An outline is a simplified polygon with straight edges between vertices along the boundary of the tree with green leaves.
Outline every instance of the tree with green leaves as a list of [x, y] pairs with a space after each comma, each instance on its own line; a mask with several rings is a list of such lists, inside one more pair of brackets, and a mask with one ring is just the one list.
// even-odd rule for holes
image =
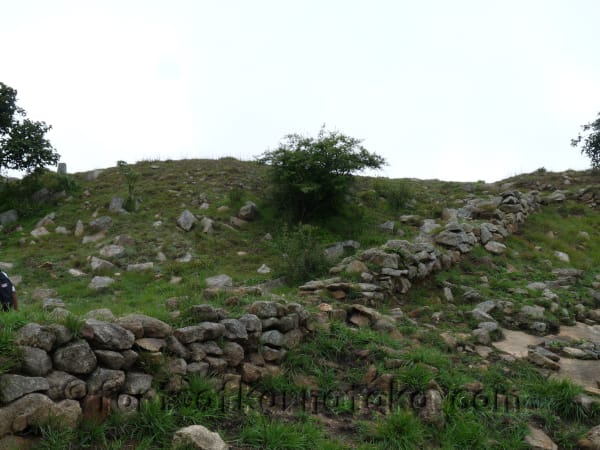
[[335, 131], [326, 131], [323, 126], [316, 138], [294, 134], [287, 135], [277, 149], [265, 152], [257, 158], [259, 162], [270, 166], [271, 179], [275, 202], [284, 210], [290, 212], [294, 220], [303, 221], [332, 214], [344, 203], [345, 197], [353, 180], [353, 175], [367, 168], [380, 169], [386, 162], [381, 156], [369, 152], [360, 145], [361, 141]]
[[600, 113], [598, 113], [598, 118], [594, 121], [581, 126], [583, 133], [579, 134], [577, 138], [571, 140], [571, 144], [573, 147], [577, 147], [583, 142], [580, 152], [590, 158], [592, 169], [596, 170], [600, 170]]
[[59, 156], [45, 135], [52, 127], [44, 122], [34, 121], [27, 118], [24, 110], [17, 105], [17, 91], [0, 81], [0, 169], [8, 169], [23, 170], [29, 173], [48, 165], [54, 165], [59, 161]]

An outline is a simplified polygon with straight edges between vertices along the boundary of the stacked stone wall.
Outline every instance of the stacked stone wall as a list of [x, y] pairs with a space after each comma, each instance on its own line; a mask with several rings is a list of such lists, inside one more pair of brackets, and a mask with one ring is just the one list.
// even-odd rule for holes
[[14, 341], [20, 355], [19, 361], [10, 372], [0, 375], [0, 436], [23, 431], [29, 426], [52, 415], [60, 417], [73, 427], [82, 416], [89, 418], [106, 415], [110, 410], [125, 412], [136, 411], [141, 402], [156, 395], [156, 387], [171, 393], [185, 388], [187, 376], [196, 375], [254, 383], [266, 374], [275, 373], [287, 350], [299, 344], [307, 333], [309, 313], [298, 303], [284, 304], [272, 301], [257, 301], [248, 308], [247, 313], [237, 318], [229, 317], [226, 312], [206, 304], [192, 306], [191, 315], [198, 321], [192, 325], [175, 329], [163, 321], [141, 314], [130, 314], [110, 322], [93, 319], [85, 320], [76, 336], [65, 325], [29, 323], [17, 330]]

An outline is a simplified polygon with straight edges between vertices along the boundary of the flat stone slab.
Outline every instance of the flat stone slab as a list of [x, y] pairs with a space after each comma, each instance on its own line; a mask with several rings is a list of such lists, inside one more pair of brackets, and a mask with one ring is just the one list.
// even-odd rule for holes
[[551, 376], [552, 378], [561, 379], [566, 379], [585, 388], [590, 393], [600, 395], [600, 387], [597, 382], [600, 381], [600, 361], [596, 360], [583, 360], [567, 358], [561, 358], [560, 363], [560, 370]]
[[569, 338], [575, 340], [585, 340], [591, 342], [595, 344], [600, 344], [600, 325], [595, 325], [591, 326], [580, 322], [577, 322], [575, 326], [561, 326], [560, 331], [557, 337]]
[[[584, 360], [562, 357], [559, 362], [560, 368], [552, 377], [558, 379], [567, 379], [583, 387], [590, 393], [600, 395], [600, 361], [596, 360]], [[524, 333], [525, 332], [502, 329], [505, 339], [491, 344], [497, 349], [518, 358], [526, 358], [528, 353], [528, 345], [539, 345], [544, 339]], [[564, 326], [558, 335], [552, 336], [546, 336], [545, 339], [551, 339], [554, 337], [569, 338], [575, 340], [586, 340], [600, 345], [600, 326], [595, 325], [591, 326], [578, 322], [575, 326], [568, 327]]]
[[542, 338], [530, 335], [524, 332], [504, 329], [501, 330], [506, 339], [492, 344], [494, 347], [501, 351], [517, 358], [526, 358], [528, 354], [528, 346], [533, 345], [537, 346], [542, 342]]

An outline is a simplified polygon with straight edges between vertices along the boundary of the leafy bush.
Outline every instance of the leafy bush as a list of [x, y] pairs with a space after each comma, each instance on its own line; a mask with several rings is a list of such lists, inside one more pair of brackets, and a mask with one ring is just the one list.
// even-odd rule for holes
[[17, 106], [17, 91], [0, 81], [0, 168], [24, 170], [29, 173], [46, 165], [54, 165], [59, 161], [59, 156], [45, 135], [53, 127], [41, 121], [33, 121], [25, 117], [26, 113], [24, 109]]
[[79, 186], [72, 176], [60, 174], [44, 169], [38, 169], [19, 180], [13, 180], [0, 183], [0, 208], [3, 210], [16, 209], [21, 216], [28, 216], [34, 214], [38, 214], [40, 211], [39, 205], [33, 199], [34, 194], [45, 188], [51, 195], [62, 191], [69, 193], [77, 191]]
[[379, 169], [386, 161], [380, 156], [370, 153], [360, 145], [360, 140], [335, 132], [327, 132], [322, 127], [317, 138], [308, 137], [297, 134], [286, 135], [284, 142], [277, 149], [263, 153], [257, 160], [261, 163], [270, 165], [274, 199], [277, 205], [284, 211], [289, 212], [294, 220], [305, 221], [312, 218], [333, 215], [345, 201], [345, 196], [353, 179], [352, 175], [367, 168]]
[[598, 118], [594, 121], [584, 125], [582, 125], [583, 135], [580, 133], [577, 138], [571, 140], [571, 145], [575, 147], [579, 146], [583, 140], [583, 144], [581, 148], [581, 153], [586, 155], [590, 159], [591, 163], [592, 169], [596, 170], [600, 170], [600, 113], [598, 113]]

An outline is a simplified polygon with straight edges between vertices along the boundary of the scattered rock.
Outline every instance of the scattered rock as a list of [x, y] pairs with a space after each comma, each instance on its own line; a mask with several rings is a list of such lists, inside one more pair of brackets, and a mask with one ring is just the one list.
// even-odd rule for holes
[[558, 450], [558, 446], [541, 430], [530, 425], [528, 425], [529, 431], [528, 435], [525, 438], [525, 442], [530, 446], [532, 450]]
[[101, 216], [89, 222], [89, 225], [92, 230], [92, 231], [99, 232], [106, 231], [112, 226], [113, 222], [112, 218], [108, 216]]
[[154, 269], [154, 263], [152, 262], [145, 262], [147, 263], [128, 264], [127, 267], [127, 271], [132, 272], [137, 272], [150, 271]]
[[80, 237], [83, 236], [84, 232], [84, 226], [82, 221], [80, 220], [79, 219], [76, 223], [74, 234], [76, 237]]
[[115, 257], [120, 255], [124, 253], [124, 247], [119, 245], [111, 244], [100, 249], [100, 255], [104, 257]]
[[97, 291], [100, 290], [105, 289], [114, 284], [115, 280], [109, 277], [101, 276], [94, 276], [88, 286], [89, 288]]
[[87, 275], [83, 272], [77, 269], [72, 268], [68, 270], [68, 273], [72, 276], [77, 278], [82, 277]]
[[193, 425], [179, 430], [174, 434], [173, 441], [173, 448], [186, 447], [191, 447], [203, 450], [228, 450], [229, 446], [224, 442], [218, 433], [212, 432], [203, 426], [201, 425]]
[[90, 262], [91, 269], [95, 272], [105, 271], [109, 271], [115, 269], [115, 265], [110, 262], [109, 261], [92, 256]]
[[200, 225], [202, 228], [202, 232], [205, 234], [209, 234], [214, 232], [214, 224], [215, 222], [211, 219], [207, 217], [205, 217], [200, 221]]
[[241, 207], [238, 213], [238, 218], [245, 221], [252, 221], [256, 219], [257, 213], [257, 207], [254, 202], [248, 201], [245, 205]]
[[48, 230], [44, 227], [38, 227], [40, 228], [36, 228], [30, 232], [31, 236], [37, 239], [38, 239], [41, 237], [46, 236], [50, 234]]
[[14, 222], [18, 221], [18, 213], [17, 211], [13, 209], [14, 210], [8, 210], [1, 213], [0, 214], [0, 224], [3, 225], [7, 225]]
[[176, 221], [178, 226], [186, 232], [191, 230], [197, 221], [196, 217], [188, 210], [184, 210], [180, 215]]
[[271, 268], [266, 265], [267, 264], [262, 264], [259, 268], [258, 270], [257, 268], [257, 273], [262, 274], [267, 274], [271, 272]]
[[86, 244], [96, 242], [101, 240], [105, 238], [106, 236], [105, 232], [102, 231], [92, 235], [84, 236], [82, 240], [82, 244]]
[[499, 242], [495, 241], [490, 241], [486, 244], [485, 245], [485, 249], [489, 252], [493, 254], [500, 255], [505, 253], [507, 249], [507, 247], [503, 244]]
[[233, 286], [233, 282], [232, 278], [225, 274], [215, 276], [204, 279], [208, 288], [220, 288], [231, 287]]
[[554, 254], [556, 258], [563, 262], [567, 262], [566, 263], [570, 262], [570, 258], [569, 255], [563, 252], [559, 251], [555, 251]]

